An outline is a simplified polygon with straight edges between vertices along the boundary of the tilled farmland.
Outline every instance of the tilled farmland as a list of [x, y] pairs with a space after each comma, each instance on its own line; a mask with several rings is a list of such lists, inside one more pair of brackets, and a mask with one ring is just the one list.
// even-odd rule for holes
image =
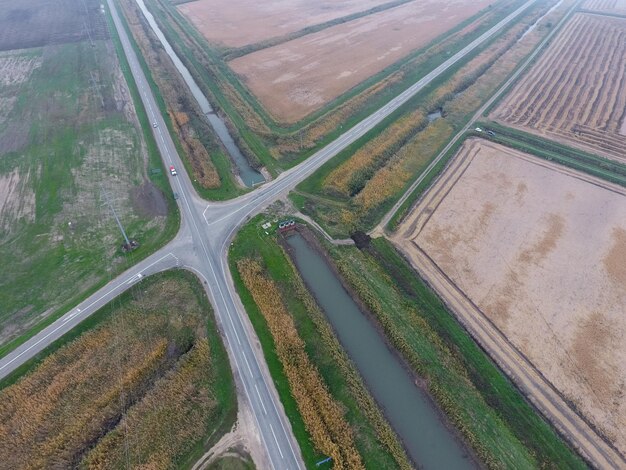
[[582, 5], [583, 9], [596, 12], [601, 12], [605, 13], [626, 15], [626, 0], [586, 0]]
[[599, 434], [582, 453], [599, 463], [603, 457], [596, 450], [604, 446], [601, 435], [622, 452], [626, 449], [626, 406], [623, 396], [626, 373], [626, 344], [622, 341], [626, 328], [623, 306], [626, 295], [626, 191], [622, 188], [512, 149], [479, 139], [471, 139], [465, 143], [449, 167], [401, 225], [394, 241], [420, 273], [436, 290], [464, 324], [542, 411], [579, 444], [594, 434], [576, 414], [585, 418]]
[[511, 126], [549, 137], [613, 159], [625, 160], [626, 153], [626, 19], [588, 14], [577, 14], [557, 37], [540, 59], [518, 83], [492, 114], [492, 118]]

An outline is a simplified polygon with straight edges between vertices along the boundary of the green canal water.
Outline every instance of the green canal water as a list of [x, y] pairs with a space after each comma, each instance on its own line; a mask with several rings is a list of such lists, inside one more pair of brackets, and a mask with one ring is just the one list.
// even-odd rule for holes
[[399, 359], [390, 349], [381, 334], [361, 311], [319, 253], [315, 251], [301, 235], [297, 233], [288, 238], [287, 242], [293, 251], [295, 263], [303, 279], [319, 303], [342, 345], [356, 366], [366, 384], [393, 428], [400, 437], [410, 457], [419, 468], [455, 470], [477, 468], [475, 463], [455, 435], [444, 423], [441, 415], [425, 392], [416, 385], [412, 376], [405, 368]]

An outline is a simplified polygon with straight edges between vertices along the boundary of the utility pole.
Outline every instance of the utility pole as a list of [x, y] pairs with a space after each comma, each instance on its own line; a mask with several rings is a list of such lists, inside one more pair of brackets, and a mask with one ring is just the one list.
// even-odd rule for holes
[[130, 249], [131, 243], [126, 234], [126, 233], [112, 204], [107, 193], [101, 185], [101, 193], [105, 199], [106, 202], [112, 212], [114, 217], [121, 232], [125, 240], [126, 244], [125, 246]]

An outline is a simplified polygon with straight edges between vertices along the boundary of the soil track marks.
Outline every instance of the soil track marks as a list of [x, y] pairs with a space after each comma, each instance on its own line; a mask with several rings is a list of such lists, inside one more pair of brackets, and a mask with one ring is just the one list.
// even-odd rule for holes
[[626, 189], [602, 181], [486, 141], [471, 139], [466, 142], [449, 167], [401, 226], [395, 241], [418, 268], [432, 262], [464, 295], [464, 308], [446, 297], [449, 287], [435, 280], [433, 284], [456, 311], [467, 307], [475, 318], [486, 316], [531, 364], [580, 412], [623, 453], [626, 449], [626, 401], [624, 395], [626, 374], [626, 320], [623, 311], [626, 294]]
[[364, 80], [399, 60], [415, 49], [424, 46], [437, 37], [489, 5], [489, 0], [453, 0], [443, 3], [436, 0], [412, 2], [342, 24], [234, 59], [229, 64], [275, 118], [282, 122], [295, 122], [347, 91]]
[[578, 13], [560, 33], [549, 48], [527, 74], [523, 77], [492, 114], [492, 118], [507, 124], [561, 141], [610, 158], [626, 161], [626, 19], [607, 17]]

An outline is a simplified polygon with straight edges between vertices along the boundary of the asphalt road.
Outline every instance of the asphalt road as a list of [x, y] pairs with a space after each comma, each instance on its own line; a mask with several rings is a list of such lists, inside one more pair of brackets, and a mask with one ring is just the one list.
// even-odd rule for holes
[[227, 263], [228, 247], [237, 229], [248, 219], [285, 194], [327, 161], [378, 124], [435, 79], [498, 32], [537, 0], [530, 0], [477, 39], [458, 52], [398, 96], [299, 165], [281, 174], [278, 178], [237, 199], [221, 203], [207, 203], [196, 194], [174, 145], [143, 72], [113, 3], [107, 0], [114, 22], [142, 100], [150, 120], [157, 123], [154, 133], [165, 166], [175, 165], [179, 176], [170, 177], [172, 189], [180, 195], [178, 202], [182, 217], [181, 228], [174, 240], [145, 260], [122, 274], [18, 348], [0, 360], [0, 379], [7, 375], [115, 297], [134, 285], [143, 276], [177, 266], [192, 270], [202, 279], [216, 313], [218, 324], [224, 335], [234, 374], [238, 382], [242, 384], [258, 426], [258, 430], [266, 450], [269, 464], [276, 469], [300, 469], [304, 467], [300, 452], [266, 366], [259, 344], [234, 287]]
[[462, 138], [464, 134], [474, 126], [475, 122], [481, 119], [483, 114], [508, 88], [528, 67], [554, 36], [559, 31], [561, 27], [579, 7], [581, 1], [579, 0], [568, 11], [559, 22], [527, 58], [524, 62], [511, 76], [480, 108], [468, 122], [449, 142], [446, 146], [431, 162], [427, 167], [411, 185], [394, 205], [383, 217], [377, 226], [368, 233], [371, 235], [380, 235], [384, 234], [387, 226], [392, 218], [400, 208], [429, 174], [439, 162], [458, 141]]

